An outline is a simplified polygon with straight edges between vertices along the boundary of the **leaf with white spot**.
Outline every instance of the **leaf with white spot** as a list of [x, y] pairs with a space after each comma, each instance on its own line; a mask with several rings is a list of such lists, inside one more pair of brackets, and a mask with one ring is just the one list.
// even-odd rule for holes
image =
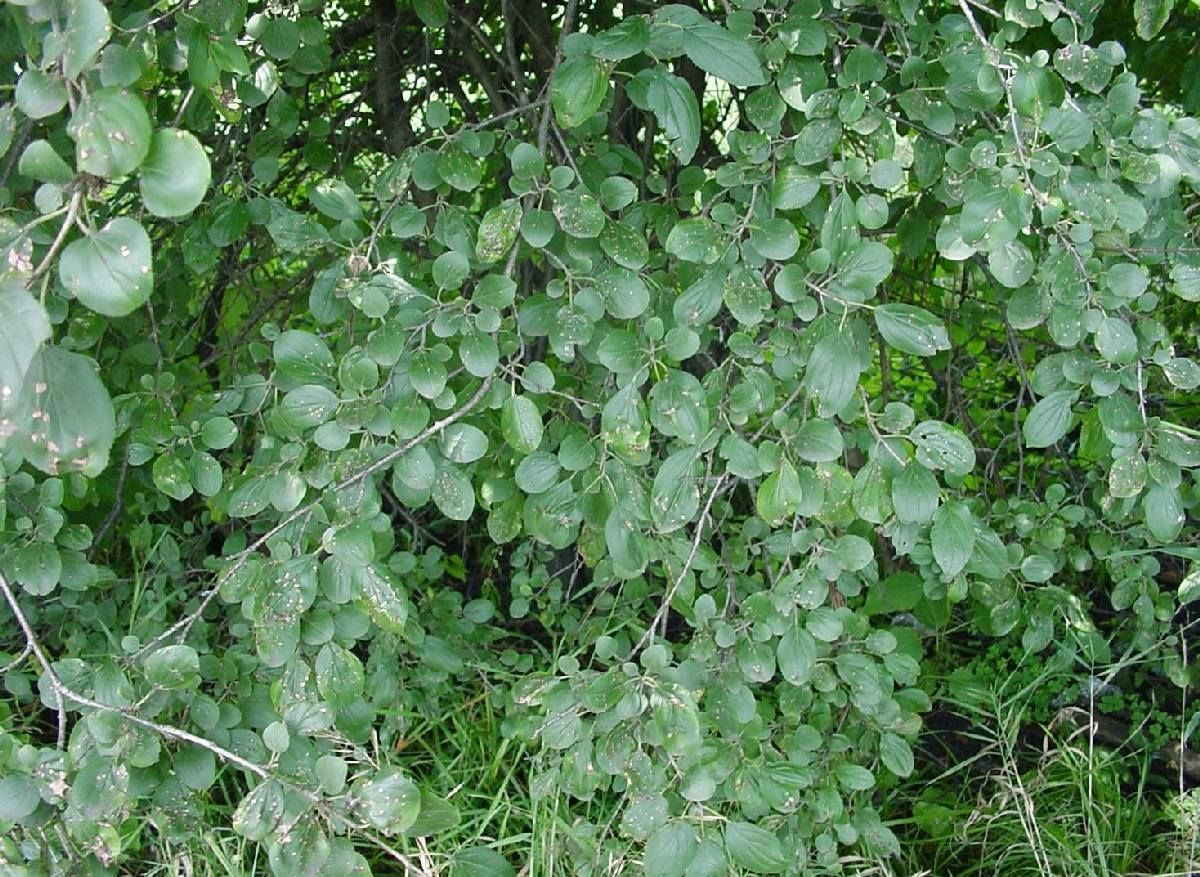
[[111, 20], [105, 5], [99, 0], [69, 0], [64, 31], [64, 46], [62, 60], [64, 74], [70, 79], [75, 79], [92, 63], [111, 36]]
[[112, 220], [100, 231], [74, 241], [64, 249], [59, 262], [59, 272], [62, 283], [76, 298], [90, 309], [106, 316], [117, 317], [131, 313], [147, 301], [153, 288], [152, 255], [150, 239], [142, 226], [133, 219], [119, 217]]
[[27, 461], [42, 471], [54, 475], [76, 471], [93, 478], [106, 468], [115, 433], [115, 415], [108, 391], [98, 377], [96, 363], [88, 357], [56, 347], [43, 347], [31, 361], [11, 420], [16, 428], [15, 444]]
[[149, 152], [152, 138], [152, 126], [144, 105], [137, 96], [119, 88], [104, 88], [93, 92], [83, 99], [72, 115], [66, 130], [76, 144], [76, 168], [99, 177], [111, 179], [128, 175], [138, 168]]
[[[26, 373], [37, 351], [52, 333], [45, 309], [19, 282], [9, 280], [0, 283], [0, 419], [14, 407]], [[0, 424], [0, 441], [5, 437], [5, 431]]]

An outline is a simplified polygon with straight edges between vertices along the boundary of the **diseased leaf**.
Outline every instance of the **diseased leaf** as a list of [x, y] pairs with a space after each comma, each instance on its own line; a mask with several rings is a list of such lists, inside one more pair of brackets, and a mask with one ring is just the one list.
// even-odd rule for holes
[[11, 435], [15, 432], [15, 445], [28, 462], [47, 474], [58, 475], [74, 472], [93, 477], [99, 475], [107, 466], [116, 431], [115, 413], [107, 390], [98, 377], [96, 363], [87, 357], [52, 346], [44, 346], [32, 357], [9, 424], [4, 428]]
[[596, 57], [576, 56], [565, 60], [556, 69], [551, 85], [551, 100], [558, 123], [565, 128], [573, 128], [580, 125], [598, 111], [607, 94], [609, 74], [606, 65]]
[[145, 106], [137, 96], [125, 90], [114, 88], [102, 88], [88, 94], [72, 114], [67, 131], [76, 144], [76, 169], [104, 178], [115, 178], [127, 175], [135, 171], [149, 153], [152, 139], [152, 128]]
[[883, 304], [874, 310], [875, 321], [880, 333], [888, 343], [902, 351], [919, 356], [931, 356], [939, 351], [951, 349], [949, 338], [943, 323], [923, 308], [900, 304]]
[[43, 343], [51, 337], [51, 327], [44, 307], [19, 284], [13, 281], [1, 281], [0, 286], [0, 441], [8, 437], [17, 428], [9, 416], [15, 405], [31, 362]]
[[647, 104], [669, 139], [670, 148], [682, 165], [690, 163], [698, 147], [700, 135], [700, 114], [695, 94], [684, 80], [672, 74], [659, 73], [651, 78], [647, 91]]
[[78, 300], [91, 309], [106, 316], [115, 317], [125, 316], [143, 305], [150, 296], [153, 286], [151, 242], [144, 228], [137, 221], [124, 217], [117, 217], [96, 233], [75, 240], [64, 249], [59, 261], [59, 273], [64, 286], [73, 293]]
[[1149, 40], [1158, 35], [1168, 20], [1176, 0], [1134, 0], [1134, 16], [1137, 34], [1142, 40]]

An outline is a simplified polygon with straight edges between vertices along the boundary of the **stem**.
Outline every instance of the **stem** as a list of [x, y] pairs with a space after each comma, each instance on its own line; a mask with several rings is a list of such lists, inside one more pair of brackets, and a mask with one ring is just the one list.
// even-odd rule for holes
[[66, 210], [66, 216], [59, 231], [42, 261], [35, 270], [30, 279], [31, 283], [43, 274], [48, 269], [64, 243], [65, 239], [71, 228], [75, 224], [83, 199], [82, 191], [76, 191], [72, 196]]

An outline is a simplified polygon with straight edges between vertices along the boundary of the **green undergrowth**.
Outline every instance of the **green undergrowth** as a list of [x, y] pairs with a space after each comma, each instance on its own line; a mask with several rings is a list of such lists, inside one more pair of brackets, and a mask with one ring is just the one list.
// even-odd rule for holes
[[[964, 649], [946, 644], [939, 661], [947, 668], [943, 676], [930, 678], [936, 684], [935, 710], [944, 716], [927, 730], [914, 776], [889, 792], [884, 810], [901, 840], [903, 865], [894, 874], [1019, 875], [1186, 877], [1197, 867], [1198, 798], [1176, 760], [1166, 757], [1166, 750], [1184, 745], [1181, 728], [1194, 726], [1195, 710], [1174, 713], [1154, 705], [1164, 686], [1135, 661], [1099, 666], [1079, 661], [1079, 656], [1061, 649], [1033, 655], [1009, 638], [989, 643], [965, 664], [954, 666]], [[1111, 686], [1116, 678], [1128, 687], [1128, 695]]]

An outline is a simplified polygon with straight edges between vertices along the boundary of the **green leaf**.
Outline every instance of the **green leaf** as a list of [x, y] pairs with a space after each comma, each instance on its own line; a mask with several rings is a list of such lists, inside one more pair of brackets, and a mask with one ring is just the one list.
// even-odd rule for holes
[[301, 430], [318, 426], [328, 420], [337, 409], [339, 402], [337, 395], [324, 386], [310, 384], [300, 386], [288, 392], [279, 403], [277, 410], [281, 419], [293, 429]]
[[163, 646], [146, 657], [145, 666], [146, 679], [152, 684], [170, 690], [195, 687], [200, 681], [200, 666], [198, 653], [192, 647], [184, 645]]
[[558, 193], [553, 212], [564, 232], [575, 238], [595, 238], [604, 230], [606, 219], [602, 209], [594, 197], [589, 194], [571, 190]]
[[558, 123], [565, 128], [573, 128], [579, 126], [598, 111], [607, 94], [609, 85], [609, 72], [607, 66], [598, 58], [580, 55], [564, 60], [555, 71], [551, 84], [551, 101]]
[[173, 763], [175, 774], [183, 785], [192, 790], [203, 791], [211, 787], [216, 780], [216, 759], [213, 753], [198, 746], [184, 743], [176, 754]]
[[31, 362], [42, 344], [51, 337], [51, 328], [45, 309], [23, 286], [13, 281], [0, 281], [0, 442], [4, 439], [11, 428], [8, 414], [15, 406]]
[[113, 31], [113, 26], [108, 17], [108, 10], [100, 0], [68, 0], [64, 46], [62, 50], [62, 71], [68, 79], [76, 79], [94, 61]]
[[454, 463], [465, 464], [474, 462], [486, 455], [489, 445], [489, 439], [483, 431], [473, 425], [459, 422], [446, 427], [439, 438], [440, 449], [443, 456]]
[[1072, 408], [1078, 397], [1078, 392], [1070, 390], [1058, 390], [1048, 394], [1034, 405], [1025, 419], [1022, 430], [1026, 446], [1032, 448], [1044, 448], [1053, 445], [1065, 436], [1071, 427], [1073, 416]]
[[821, 188], [821, 182], [817, 175], [797, 165], [788, 164], [778, 170], [774, 180], [772, 191], [772, 203], [777, 210], [790, 210], [802, 208], [813, 200]]
[[1001, 245], [990, 251], [988, 255], [988, 264], [994, 277], [1004, 286], [1014, 289], [1020, 287], [1030, 280], [1036, 268], [1036, 262], [1033, 255], [1022, 242], [1014, 240]]
[[31, 361], [13, 412], [12, 422], [20, 426], [15, 438], [15, 446], [28, 462], [47, 474], [56, 475], [74, 471], [94, 478], [106, 468], [116, 429], [114, 410], [107, 390], [98, 377], [96, 363], [90, 358], [55, 347], [42, 347]]
[[875, 786], [875, 778], [871, 771], [860, 765], [843, 762], [836, 766], [834, 772], [839, 784], [848, 791], [867, 791]]
[[645, 545], [645, 541], [628, 509], [619, 504], [609, 513], [604, 529], [606, 547], [619, 576], [623, 578], [634, 578], [642, 573], [648, 561]]
[[973, 554], [976, 537], [973, 518], [965, 504], [959, 501], [943, 504], [934, 514], [930, 535], [934, 558], [944, 574], [948, 577], [956, 577], [965, 567]]
[[355, 807], [368, 824], [386, 834], [394, 834], [404, 832], [414, 824], [419, 814], [421, 805], [419, 788], [398, 770], [393, 768], [386, 768], [372, 778], [360, 780], [351, 787], [351, 798]]
[[432, 400], [440, 396], [445, 388], [448, 377], [445, 365], [430, 352], [422, 350], [414, 354], [409, 366], [409, 376], [413, 389], [423, 398]]
[[12, 575], [26, 592], [35, 596], [44, 596], [54, 592], [61, 579], [63, 566], [61, 554], [54, 545], [44, 542], [29, 542], [11, 553], [11, 565]]
[[434, 28], [443, 28], [449, 20], [449, 12], [446, 0], [414, 0], [413, 7], [418, 16], [427, 27]]
[[699, 509], [698, 462], [695, 449], [689, 448], [672, 453], [661, 465], [653, 483], [650, 507], [651, 517], [659, 533], [672, 532], [686, 525], [695, 517]]
[[910, 463], [892, 478], [891, 495], [896, 516], [902, 522], [918, 524], [929, 522], [937, 509], [940, 501], [940, 490], [936, 477], [922, 465]]
[[236, 439], [238, 434], [237, 425], [229, 417], [219, 416], [207, 420], [202, 427], [200, 434], [202, 440], [207, 447], [214, 450], [219, 450], [230, 447]]
[[555, 486], [562, 466], [556, 456], [547, 452], [535, 451], [523, 459], [514, 472], [515, 483], [524, 492], [531, 495], [543, 494]]
[[357, 569], [354, 574], [353, 581], [357, 599], [375, 624], [385, 631], [392, 633], [399, 633], [403, 631], [408, 618], [407, 602], [403, 598], [402, 593], [392, 581], [373, 566], [369, 564]]
[[766, 311], [771, 306], [771, 295], [759, 273], [744, 267], [739, 267], [728, 274], [725, 281], [722, 297], [727, 308], [739, 323], [746, 326], [755, 326], [762, 322]]
[[60, 76], [46, 73], [36, 68], [29, 68], [21, 74], [15, 90], [15, 102], [20, 111], [31, 119], [41, 119], [54, 115], [68, 104], [68, 92], [65, 84]]
[[682, 164], [690, 163], [698, 148], [701, 126], [700, 113], [695, 94], [685, 80], [675, 75], [655, 71], [649, 83], [646, 97], [648, 106], [667, 137], [670, 150]]
[[673, 307], [674, 319], [678, 325], [696, 327], [705, 325], [712, 321], [719, 312], [723, 301], [724, 281], [728, 271], [720, 267], [715, 267], [703, 274], [683, 291], [675, 301]]
[[731, 860], [738, 866], [754, 874], [780, 874], [789, 866], [778, 837], [774, 833], [755, 825], [745, 822], [731, 820], [726, 823], [724, 834], [726, 850]]
[[819, 416], [827, 418], [839, 413], [854, 396], [862, 368], [851, 342], [841, 332], [826, 336], [814, 347], [805, 370], [805, 384], [810, 394], [819, 402]]
[[475, 507], [475, 493], [469, 479], [454, 467], [445, 466], [438, 474], [430, 490], [430, 495], [438, 509], [450, 519], [457, 521], [465, 521], [469, 519]]
[[607, 310], [615, 319], [634, 319], [642, 315], [650, 304], [650, 293], [645, 283], [637, 273], [626, 268], [613, 267], [595, 277], [596, 287], [603, 299]]
[[1200, 568], [1196, 568], [1191, 570], [1184, 578], [1181, 582], [1178, 589], [1177, 598], [1180, 605], [1186, 605], [1200, 598]]
[[791, 627], [781, 636], [777, 650], [777, 663], [781, 674], [786, 681], [795, 686], [805, 686], [812, 677], [817, 665], [817, 648], [816, 641], [808, 631], [797, 627]]
[[1175, 0], [1134, 0], [1134, 15], [1137, 35], [1144, 40], [1153, 39], [1160, 32], [1167, 22], [1174, 6]]
[[657, 431], [665, 435], [678, 438], [690, 445], [699, 445], [710, 427], [710, 415], [703, 387], [697, 379], [687, 372], [671, 370], [665, 379], [655, 384], [649, 395], [651, 422]]
[[30, 777], [18, 774], [12, 774], [0, 780], [0, 821], [9, 822], [19, 822], [33, 813], [41, 802], [37, 783]]
[[451, 877], [515, 877], [516, 871], [500, 854], [484, 846], [460, 847], [452, 859], [451, 868]]
[[42, 182], [48, 182], [60, 186], [68, 186], [74, 178], [74, 171], [47, 140], [34, 140], [27, 145], [21, 155], [17, 168], [20, 174]]
[[173, 452], [168, 452], [161, 455], [154, 463], [152, 471], [152, 476], [155, 486], [166, 495], [178, 501], [186, 500], [193, 492], [193, 486], [191, 482], [191, 466]]
[[593, 56], [606, 60], [619, 61], [634, 56], [647, 48], [650, 42], [650, 31], [644, 16], [629, 16], [615, 26], [597, 34], [592, 43], [591, 52]]
[[476, 240], [476, 257], [485, 262], [495, 262], [504, 257], [515, 243], [522, 219], [522, 210], [519, 200], [509, 199], [488, 211], [481, 221]]
[[949, 337], [942, 322], [923, 308], [901, 304], [883, 304], [874, 309], [875, 322], [880, 333], [887, 342], [901, 351], [919, 356], [930, 356], [942, 350], [947, 350], [951, 347]]
[[285, 809], [285, 800], [282, 786], [276, 780], [268, 780], [255, 787], [241, 800], [232, 818], [232, 828], [251, 841], [262, 841], [273, 831], [283, 817]]
[[1170, 288], [1173, 293], [1183, 299], [1190, 302], [1200, 301], [1200, 265], [1194, 265], [1183, 263], [1174, 265], [1171, 270], [1170, 275], [1172, 282]]
[[799, 248], [800, 240], [794, 224], [783, 218], [773, 218], [750, 226], [750, 242], [756, 251], [765, 258], [777, 261], [785, 261], [795, 255]]
[[684, 220], [676, 224], [668, 235], [665, 245], [667, 252], [681, 260], [709, 264], [717, 261], [721, 254], [720, 239], [717, 226], [710, 220], [704, 217]]
[[313, 206], [322, 214], [334, 220], [356, 220], [362, 217], [362, 207], [356, 195], [343, 180], [327, 178], [319, 181], [310, 189], [308, 197]]
[[365, 673], [361, 662], [354, 654], [336, 643], [327, 643], [321, 647], [314, 663], [317, 687], [320, 694], [334, 709], [341, 709], [349, 706], [362, 694], [365, 680]]
[[100, 231], [76, 240], [66, 246], [59, 260], [59, 272], [62, 283], [79, 301], [92, 310], [109, 317], [125, 316], [142, 306], [148, 299], [153, 288], [152, 256], [150, 239], [142, 226], [133, 219], [119, 217], [112, 220]]
[[190, 133], [176, 129], [165, 129], [154, 133], [149, 152], [140, 169], [140, 191], [147, 210], [160, 217], [174, 218], [188, 215], [201, 203], [210, 184], [211, 172], [209, 160], [199, 141]]
[[835, 119], [817, 119], [806, 124], [796, 136], [794, 148], [794, 158], [798, 165], [804, 166], [817, 164], [823, 162], [831, 156], [835, 147], [842, 137], [842, 125]]
[[643, 856], [643, 866], [645, 877], [683, 877], [698, 849], [698, 838], [694, 829], [688, 823], [681, 820], [673, 820], [658, 828], [648, 839]]
[[693, 63], [702, 70], [737, 87], [746, 87], [762, 85], [767, 81], [751, 43], [714, 23], [700, 18], [683, 27], [681, 44], [684, 52]]
[[784, 457], [776, 471], [763, 481], [758, 490], [756, 508], [760, 517], [769, 524], [775, 525], [795, 515], [799, 509], [803, 496], [798, 474], [794, 466]]
[[1127, 365], [1138, 358], [1138, 341], [1131, 326], [1123, 318], [1110, 316], [1104, 319], [1095, 333], [1095, 342], [1097, 350], [1106, 361], [1119, 365]]
[[514, 395], [505, 400], [501, 413], [501, 430], [507, 444], [519, 453], [530, 454], [538, 448], [542, 441], [543, 431], [542, 415], [533, 401], [526, 396]]
[[910, 572], [897, 572], [871, 587], [864, 610], [869, 614], [890, 614], [911, 611], [924, 599], [924, 583], [920, 577]]
[[1155, 484], [1145, 494], [1142, 501], [1145, 523], [1152, 536], [1161, 543], [1169, 543], [1177, 539], [1186, 520], [1179, 488]]
[[477, 331], [472, 331], [464, 334], [457, 351], [466, 371], [476, 377], [484, 378], [494, 373], [499, 363], [499, 351], [497, 343], [491, 335]]
[[280, 334], [274, 342], [272, 352], [276, 367], [274, 383], [285, 392], [306, 384], [323, 384], [331, 381], [330, 375], [334, 367], [334, 358], [325, 342], [311, 333], [298, 330], [290, 330]]
[[931, 469], [941, 469], [953, 475], [964, 476], [970, 474], [974, 467], [976, 460], [975, 447], [961, 430], [939, 421], [925, 421], [915, 426], [909, 436], [916, 446], [917, 459], [923, 465]]
[[881, 735], [879, 746], [880, 756], [885, 767], [898, 777], [905, 778], [911, 775], [915, 766], [914, 754], [908, 742], [898, 735], [890, 732], [886, 732]]
[[796, 434], [793, 444], [796, 454], [799, 458], [809, 462], [830, 462], [840, 458], [844, 450], [844, 441], [841, 432], [833, 422], [828, 420], [813, 419], [805, 423]]
[[102, 88], [92, 92], [83, 99], [72, 114], [66, 130], [76, 145], [76, 168], [99, 177], [110, 179], [125, 176], [135, 171], [149, 153], [153, 134], [149, 116], [141, 100], [129, 92], [115, 88]]
[[449, 831], [460, 825], [461, 817], [457, 808], [448, 801], [422, 788], [420, 795], [420, 809], [417, 819], [403, 832], [407, 837], [424, 837]]

